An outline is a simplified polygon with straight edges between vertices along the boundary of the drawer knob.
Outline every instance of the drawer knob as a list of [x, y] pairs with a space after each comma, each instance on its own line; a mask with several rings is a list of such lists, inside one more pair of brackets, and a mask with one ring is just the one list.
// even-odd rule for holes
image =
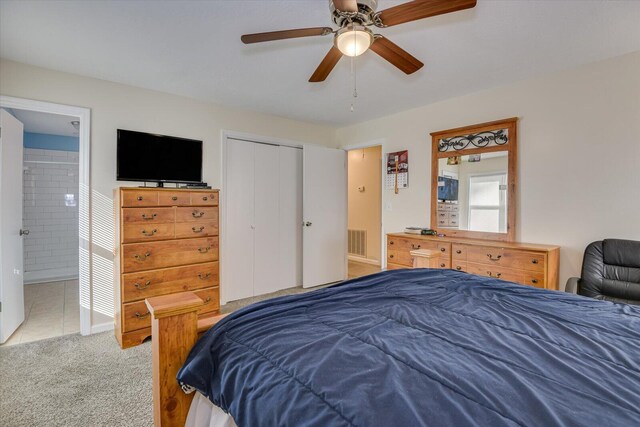
[[491, 271], [487, 271], [487, 273], [490, 277], [494, 277], [499, 278], [501, 277], [501, 273], [496, 273], [494, 276], [493, 273]]
[[145, 220], [152, 220], [156, 218], [157, 217], [157, 213], [153, 213], [152, 215], [142, 214], [142, 219]]
[[462, 252], [462, 251], [458, 249], [457, 251], [456, 249], [456, 253], [458, 254], [461, 254]]
[[143, 200], [143, 196], [138, 196], [137, 199], [138, 201], [142, 201]]
[[534, 264], [538, 264], [539, 261], [536, 259], [532, 259], [532, 263]]
[[411, 244], [412, 248], [412, 249], [416, 250], [414, 249], [420, 249], [421, 247], [421, 245], [420, 244], [416, 245], [415, 244]]
[[139, 283], [134, 283], [135, 288], [136, 288], [139, 290], [143, 290], [147, 288], [151, 285], [151, 283], [150, 281], [146, 281], [144, 285], [142, 285]]
[[211, 275], [211, 273], [207, 273], [203, 275], [204, 274], [200, 273], [198, 275], [199, 279], [203, 280], [207, 280]]
[[147, 231], [143, 229], [142, 232], [143, 235], [147, 237], [149, 237], [154, 236], [157, 232], [158, 231], [157, 229], [153, 229], [151, 232], [147, 232]]
[[201, 253], [206, 253], [212, 248], [209, 246], [207, 247], [202, 248], [204, 247], [197, 248], [199, 249], [197, 250]]
[[440, 265], [441, 268], [444, 268], [445, 266], [444, 262], [443, 264], [442, 262]]
[[389, 243], [390, 245], [394, 245], [394, 241], [390, 241]]
[[200, 217], [204, 216], [204, 212], [196, 210], [192, 212], [192, 216], [195, 218], [202, 218]]
[[195, 233], [199, 233], [203, 231], [205, 227], [203, 226], [202, 226], [198, 228], [194, 227], [192, 227], [192, 231]]
[[442, 252], [445, 252], [446, 250], [446, 248], [442, 247], [444, 248], [440, 248], [441, 253]]
[[210, 303], [212, 299], [210, 296], [204, 301], [204, 303], [205, 305]]
[[490, 253], [488, 253], [487, 256], [491, 261], [497, 261], [501, 259], [502, 255], [498, 255], [495, 257]]
[[461, 269], [461, 266], [457, 266], [456, 269], [457, 271], [461, 271], [462, 267]]
[[178, 197], [177, 196], [173, 196], [170, 198], [174, 201], [177, 201], [178, 199]]
[[537, 284], [538, 282], [538, 280], [537, 279], [533, 279], [530, 281], [534, 284]]
[[393, 259], [394, 257], [393, 253], [392, 255], [389, 255], [389, 258]]
[[205, 196], [203, 197], [202, 198], [203, 201], [207, 201], [208, 199], [209, 198]]
[[135, 259], [139, 261], [145, 261], [149, 256], [150, 258], [151, 254], [150, 252], [146, 252], [146, 253], [142, 255], [136, 254], [134, 256]]
[[135, 312], [135, 314], [136, 318], [141, 319], [139, 320], [145, 319], [150, 316], [150, 312], [148, 312], [144, 314], [138, 313], [140, 312]]

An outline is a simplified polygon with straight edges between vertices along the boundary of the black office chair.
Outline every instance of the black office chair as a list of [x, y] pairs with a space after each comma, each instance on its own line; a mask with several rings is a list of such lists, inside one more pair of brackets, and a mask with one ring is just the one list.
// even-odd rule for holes
[[613, 302], [640, 305], [640, 241], [614, 239], [592, 242], [586, 249], [584, 255], [581, 278], [573, 277], [568, 280], [565, 291], [589, 297]]

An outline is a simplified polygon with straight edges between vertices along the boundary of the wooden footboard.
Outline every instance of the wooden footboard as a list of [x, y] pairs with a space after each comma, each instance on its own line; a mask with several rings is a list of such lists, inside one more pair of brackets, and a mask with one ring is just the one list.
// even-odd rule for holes
[[177, 374], [197, 340], [198, 336], [227, 315], [225, 314], [198, 320], [197, 311], [205, 302], [192, 291], [183, 293], [150, 298], [145, 300], [152, 317], [152, 359], [153, 381], [153, 409], [154, 427], [183, 427], [185, 423], [193, 395], [184, 393], [180, 387], [176, 379]]

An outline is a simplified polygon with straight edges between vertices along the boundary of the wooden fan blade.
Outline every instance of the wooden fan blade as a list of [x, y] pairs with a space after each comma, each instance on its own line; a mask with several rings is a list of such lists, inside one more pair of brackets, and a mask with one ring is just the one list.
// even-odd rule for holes
[[475, 7], [477, 0], [416, 0], [381, 11], [379, 17], [385, 26], [392, 26], [425, 18]]
[[329, 27], [317, 27], [313, 28], [297, 29], [260, 33], [250, 34], [241, 36], [242, 43], [249, 44], [263, 42], [286, 39], [316, 36], [322, 36], [330, 34], [334, 31]]
[[335, 46], [333, 46], [322, 61], [313, 74], [309, 80], [309, 82], [321, 82], [325, 80], [343, 55]]
[[335, 7], [338, 11], [345, 12], [358, 12], [358, 8], [357, 1], [355, 0], [333, 0], [333, 3]]
[[388, 39], [381, 36], [376, 36], [376, 39], [370, 48], [370, 49], [407, 74], [411, 74], [423, 67], [423, 63]]

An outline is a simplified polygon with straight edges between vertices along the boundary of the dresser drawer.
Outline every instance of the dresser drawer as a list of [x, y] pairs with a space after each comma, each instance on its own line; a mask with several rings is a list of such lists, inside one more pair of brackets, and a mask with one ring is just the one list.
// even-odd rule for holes
[[134, 190], [130, 191], [122, 191], [122, 207], [158, 206], [158, 191], [139, 191]]
[[465, 245], [456, 244], [452, 244], [452, 259], [454, 260], [458, 260], [465, 261], [467, 258], [467, 248], [469, 248]]
[[199, 222], [206, 221], [213, 221], [218, 222], [218, 207], [176, 207], [176, 222], [190, 222], [195, 221]]
[[190, 193], [186, 191], [160, 191], [159, 194], [159, 205], [164, 206], [171, 206], [190, 205]]
[[193, 222], [175, 223], [175, 234], [176, 238], [183, 238], [207, 236], [214, 236], [218, 235], [218, 221], [195, 221]]
[[[151, 327], [151, 316], [144, 300], [138, 302], [123, 304], [122, 316], [123, 324], [123, 332], [128, 332], [140, 329]], [[219, 287], [213, 287], [211, 288], [199, 290], [194, 292], [197, 295], [204, 301], [204, 305], [198, 310], [198, 316], [207, 313], [219, 310]]]
[[408, 267], [412, 267], [413, 263], [413, 259], [408, 250], [387, 250], [387, 263], [399, 264]]
[[173, 239], [175, 234], [174, 225], [173, 223], [158, 224], [159, 223], [128, 223], [130, 224], [125, 223], [122, 230], [122, 243], [140, 242]]
[[219, 202], [219, 194], [216, 192], [191, 192], [190, 199], [191, 205], [196, 206], [218, 206]]
[[501, 267], [531, 271], [544, 272], [545, 255], [541, 253], [527, 252], [509, 249], [491, 247], [477, 246], [469, 246], [467, 250], [467, 261]]
[[217, 237], [207, 237], [209, 238], [186, 239], [170, 241], [164, 241], [144, 243], [132, 243], [122, 245], [122, 264], [123, 272], [132, 272], [190, 264], [209, 262], [218, 260], [218, 256], [219, 246]]
[[439, 268], [446, 269], [450, 269], [451, 267], [451, 262], [449, 258], [447, 257], [440, 257], [438, 260], [437, 267]]
[[455, 260], [455, 258], [452, 262], [452, 267], [451, 267], [453, 270], [467, 272], [467, 262], [465, 261]]
[[160, 223], [170, 223], [175, 221], [175, 208], [122, 208], [122, 221], [124, 224], [135, 223], [147, 223], [151, 224]]
[[428, 249], [429, 244], [416, 239], [400, 238], [392, 237], [394, 238], [389, 238], [387, 243], [388, 249], [395, 250], [408, 251], [420, 249]]
[[511, 282], [522, 283], [524, 277], [522, 271], [512, 269], [499, 266], [490, 266], [490, 265], [467, 262], [467, 273], [474, 274], [481, 276], [491, 277]]
[[122, 274], [122, 301], [125, 303], [155, 296], [163, 295], [215, 286], [219, 285], [219, 262], [209, 263], [147, 271], [134, 273]]
[[203, 300], [204, 304], [198, 311], [198, 314], [210, 313], [210, 312], [219, 310], [220, 307], [219, 302], [219, 287], [211, 287], [213, 288], [204, 289], [193, 292], [197, 295]]
[[540, 288], [546, 288], [545, 277], [544, 273], [539, 273], [527, 271], [523, 271], [523, 277], [522, 284]]

